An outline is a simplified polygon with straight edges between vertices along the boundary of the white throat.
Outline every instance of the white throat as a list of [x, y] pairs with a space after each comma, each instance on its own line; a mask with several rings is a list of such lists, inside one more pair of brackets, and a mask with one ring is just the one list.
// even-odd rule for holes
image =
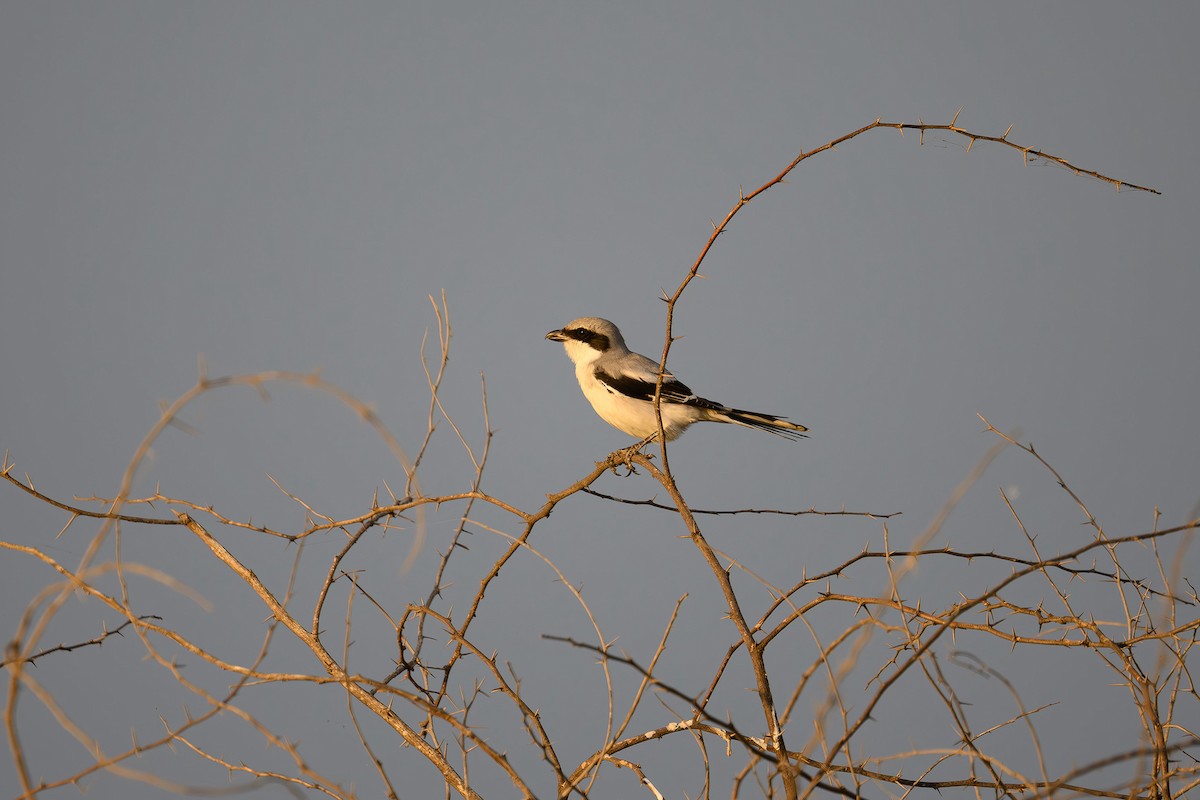
[[601, 357], [602, 353], [589, 345], [572, 339], [569, 339], [563, 342], [566, 354], [577, 367], [590, 365]]

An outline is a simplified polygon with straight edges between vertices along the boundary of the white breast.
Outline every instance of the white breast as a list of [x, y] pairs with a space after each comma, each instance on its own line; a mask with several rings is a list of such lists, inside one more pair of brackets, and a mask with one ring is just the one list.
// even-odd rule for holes
[[[614, 427], [635, 437], [644, 438], [656, 434], [658, 429], [652, 402], [628, 397], [597, 380], [594, 375], [594, 366], [590, 363], [578, 363], [576, 369], [576, 375], [583, 393], [599, 416]], [[681, 435], [688, 425], [700, 419], [699, 411], [690, 407], [663, 402], [661, 406], [664, 431], [669, 442]]]

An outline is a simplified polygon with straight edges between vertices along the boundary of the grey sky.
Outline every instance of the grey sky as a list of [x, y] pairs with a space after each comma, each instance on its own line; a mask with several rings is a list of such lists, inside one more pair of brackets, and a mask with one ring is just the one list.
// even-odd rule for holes
[[[1121, 191], [994, 147], [877, 131], [812, 160], [740, 214], [680, 303], [670, 366], [700, 393], [733, 405], [786, 415], [812, 430], [798, 445], [729, 426], [698, 426], [672, 447], [672, 467], [694, 505], [903, 511], [889, 526], [893, 544], [914, 538], [995, 438], [981, 433], [977, 413], [1035, 443], [1113, 532], [1149, 530], [1156, 506], [1175, 525], [1200, 501], [1197, 220], [1200, 13], [1194, 3], [817, 4], [311, 3], [8, 3], [0, 9], [0, 448], [44, 490], [59, 497], [114, 494], [125, 464], [159, 408], [194, 383], [200, 353], [212, 374], [313, 369], [373, 405], [408, 449], [420, 444], [428, 401], [418, 346], [434, 322], [427, 297], [445, 290], [454, 327], [446, 405], [475, 443], [480, 437], [479, 373], [484, 372], [494, 439], [485, 489], [527, 508], [586, 472], [594, 461], [629, 441], [588, 409], [561, 348], [541, 336], [579, 315], [610, 317], [641, 353], [662, 352], [664, 288], [673, 290], [740, 191], [762, 185], [797, 154], [874, 120], [947, 122], [962, 105], [961, 126], [1061, 155], [1082, 166], [1163, 191], [1163, 197]], [[360, 514], [381, 482], [403, 483], [385, 447], [334, 401], [278, 386], [265, 406], [247, 389], [207, 397], [185, 417], [202, 435], [168, 431], [137, 486], [286, 525], [303, 519], [264, 474], [333, 516]], [[537, 544], [577, 584], [624, 648], [652, 647], [676, 597], [713, 589], [675, 521], [579, 498], [554, 516]], [[968, 549], [1018, 545], [996, 488], [1015, 489], [1046, 543], [1082, 542], [1076, 511], [1032, 459], [1009, 451], [993, 467], [939, 541]], [[806, 519], [711, 522], [711, 539], [774, 581], [829, 566], [881, 537], [878, 524]], [[584, 623], [545, 567], [529, 558], [488, 600], [545, 656], [521, 668], [542, 682], [547, 715], [564, 714], [565, 673], [593, 668], [589, 656], [538, 641], [540, 634], [580, 632]], [[225, 586], [257, 622], [264, 615], [197, 547], [149, 531], [125, 545], [220, 601]], [[86, 536], [52, 538], [65, 521], [11, 489], [0, 489], [2, 538], [47, 547], [68, 565], [78, 561]], [[0, 605], [6, 631], [48, 576], [10, 554], [0, 555]], [[463, 490], [472, 473], [447, 427], [427, 461], [426, 491]], [[375, 795], [359, 751], [346, 742], [325, 752], [320, 767]], [[331, 692], [305, 722], [315, 743], [345, 725], [343, 699]], [[685, 625], [726, 645], [720, 604], [697, 598]], [[157, 714], [179, 714], [179, 697], [113, 727], [149, 737]], [[647, 478], [608, 479], [599, 489], [639, 499], [655, 493]], [[104, 666], [140, 665], [139, 643], [106, 646]], [[953, 588], [953, 572], [914, 577], [934, 597]], [[178, 604], [219, 642], [223, 617]], [[163, 768], [185, 780], [206, 780], [179, 756]], [[402, 579], [393, 602], [413, 602], [426, 588]], [[95, 634], [94, 616], [51, 637]], [[477, 532], [479, 564], [502, 544]], [[429, 530], [433, 549], [453, 526], [453, 514]], [[12, 763], [0, 758], [0, 784], [14, 796]], [[390, 541], [398, 566], [408, 539]], [[103, 793], [124, 784], [97, 776]], [[292, 557], [279, 551], [280, 581]]]

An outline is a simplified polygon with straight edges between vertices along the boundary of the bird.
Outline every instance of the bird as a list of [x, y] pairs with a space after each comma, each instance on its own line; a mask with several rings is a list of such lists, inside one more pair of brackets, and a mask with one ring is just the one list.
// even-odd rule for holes
[[[659, 371], [659, 363], [629, 349], [618, 327], [611, 321], [596, 317], [582, 317], [547, 333], [545, 339], [563, 343], [567, 355], [575, 365], [576, 377], [584, 395], [601, 418], [617, 429], [648, 442], [657, 438], [658, 430], [654, 401]], [[793, 440], [804, 438], [807, 428], [775, 415], [732, 408], [699, 396], [669, 372], [663, 372], [660, 405], [663, 432], [668, 441], [676, 440], [692, 423], [704, 421], [729, 423], [762, 430]]]

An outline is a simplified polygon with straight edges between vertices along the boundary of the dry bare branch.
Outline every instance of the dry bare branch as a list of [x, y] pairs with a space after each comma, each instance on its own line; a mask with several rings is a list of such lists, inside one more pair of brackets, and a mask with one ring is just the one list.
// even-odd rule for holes
[[[272, 372], [212, 378], [202, 362], [196, 385], [168, 405], [137, 447], [111, 498], [54, 499], [4, 457], [0, 477], [55, 519], [44, 540], [90, 529], [78, 566], [68, 569], [46, 545], [0, 541], [2, 557], [46, 571], [47, 579], [19, 610], [2, 665], [8, 670], [4, 724], [20, 798], [50, 796], [101, 771], [177, 793], [220, 793], [278, 785], [298, 796], [408, 796], [411, 771], [430, 767], [447, 796], [682, 796], [698, 788], [701, 797], [909, 796], [930, 791], [953, 797], [1067, 798], [1072, 797], [1180, 798], [1200, 786], [1200, 693], [1194, 680], [1200, 606], [1188, 567], [1200, 518], [1169, 524], [1156, 513], [1147, 531], [1108, 530], [1041, 452], [983, 421], [998, 441], [952, 493], [929, 526], [910, 541], [895, 542], [894, 511], [692, 507], [672, 475], [665, 442], [653, 457], [638, 447], [612, 452], [528, 508], [483, 490], [493, 435], [485, 380], [480, 381], [482, 431], [451, 417], [441, 394], [450, 367], [451, 317], [445, 295], [430, 300], [437, 326], [437, 354], [421, 354], [428, 396], [423, 435], [412, 460], [369, 405], [313, 373]], [[278, 382], [332, 395], [367, 424], [404, 470], [404, 492], [381, 505], [377, 489], [343, 519], [276, 482], [305, 519], [297, 526], [234, 519], [216, 499], [130, 494], [153, 443], [169, 428], [192, 429], [181, 417], [195, 399], [217, 389], [245, 385], [267, 399], [266, 386]], [[626, 506], [654, 531], [681, 531], [708, 570], [672, 607], [638, 609], [666, 620], [659, 637], [623, 651], [606, 632], [626, 633], [628, 620], [608, 620], [544, 545], [552, 512], [589, 494], [589, 514]], [[101, 649], [138, 648], [145, 669], [167, 676], [182, 698], [198, 704], [148, 735], [134, 728], [132, 745], [112, 746], [109, 727], [90, 730], [45, 669], [70, 659], [85, 670]], [[1003, 672], [986, 650], [993, 644], [1037, 665], [1049, 657], [1093, 660], [1120, 690], [1111, 743], [1081, 765], [1064, 761], [1043, 728], [1057, 701], [1033, 703], [1029, 676]], [[1000, 491], [998, 506], [1013, 529], [986, 552], [933, 543], [961, 522], [955, 511], [1004, 447], [1036, 462], [1082, 513], [1087, 539], [1042, 536], [1016, 498]], [[267, 618], [243, 653], [244, 630], [216, 642], [163, 609], [148, 588], [209, 602], [168, 569], [144, 560], [137, 532], [154, 530], [191, 559], [201, 543], [206, 564], [248, 592], [230, 625]], [[866, 539], [855, 555], [825, 563], [789, 543], [771, 556], [795, 567], [779, 580], [735, 547], [713, 548], [697, 520], [723, 518], [751, 528], [769, 514], [802, 525], [815, 516]], [[663, 365], [667, 364], [676, 305], [733, 216], [807, 160], [878, 128], [1000, 146], [1121, 189], [1158, 193], [1009, 140], [959, 128], [956, 115], [947, 125], [876, 121], [800, 155], [760, 188], [739, 195], [667, 302]], [[517, 580], [525, 551], [540, 559], [583, 612], [590, 634], [533, 632], [493, 599]], [[544, 656], [511, 644], [530, 632], [575, 647], [600, 665], [606, 701], [600, 701], [598, 673], [563, 669], [566, 696], [527, 678]], [[462, 448], [465, 481], [444, 492], [425, 492], [418, 477], [447, 425]], [[332, 732], [249, 710], [316, 699], [335, 690], [347, 724]], [[172, 749], [239, 782], [230, 787], [186, 785], [170, 779], [146, 757]], [[331, 773], [319, 742], [353, 729], [360, 772]], [[79, 760], [48, 763], [32, 714], [81, 745]], [[661, 486], [662, 502], [601, 490], [602, 477], [641, 473]], [[919, 691], [939, 717], [928, 729], [909, 728], [891, 709]], [[918, 567], [951, 565], [956, 583], [950, 599], [922, 581]], [[227, 746], [222, 725], [250, 733], [267, 745], [267, 755]], [[70, 613], [85, 619], [84, 634], [49, 637]], [[426, 538], [438, 550], [427, 571], [410, 570]], [[410, 535], [402, 563], [387, 549], [401, 524]], [[519, 588], [537, 605], [558, 602], [533, 586]], [[1002, 686], [1001, 700], [984, 703], [984, 683]], [[724, 617], [695, 619], [696, 609], [716, 606]], [[294, 548], [285, 584], [279, 553]], [[601, 592], [630, 591], [617, 576]], [[343, 598], [340, 623], [327, 610]], [[576, 727], [596, 734], [582, 747]]]

